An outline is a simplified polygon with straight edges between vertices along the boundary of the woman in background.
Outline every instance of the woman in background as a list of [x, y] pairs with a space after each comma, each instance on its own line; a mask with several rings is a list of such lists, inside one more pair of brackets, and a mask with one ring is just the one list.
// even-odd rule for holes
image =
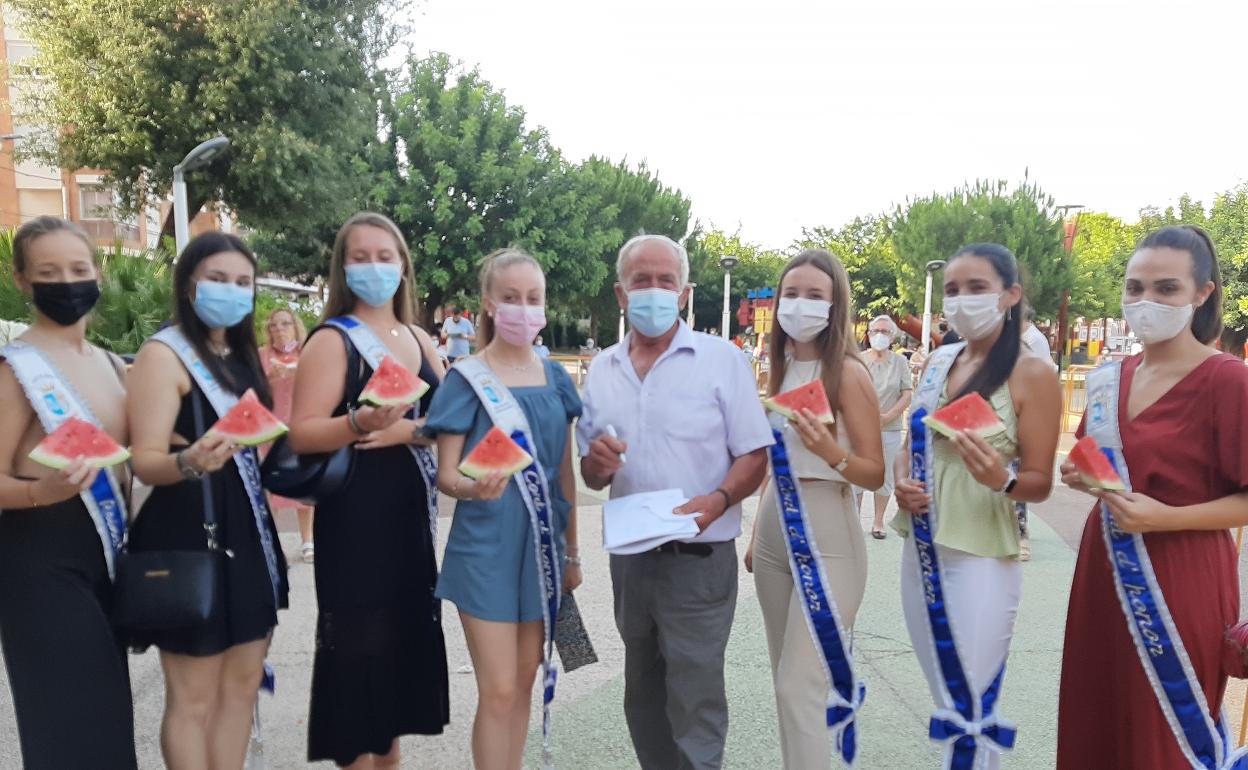
[[[294, 311], [288, 308], [279, 308], [272, 311], [266, 324], [266, 334], [268, 342], [260, 351], [261, 363], [272, 390], [274, 406], [272, 411], [278, 419], [288, 424], [291, 418], [294, 382], [300, 353], [307, 334], [303, 322]], [[270, 504], [275, 511], [292, 510], [296, 512], [301, 540], [301, 555], [306, 564], [314, 561], [313, 508], [301, 502], [270, 494]]]

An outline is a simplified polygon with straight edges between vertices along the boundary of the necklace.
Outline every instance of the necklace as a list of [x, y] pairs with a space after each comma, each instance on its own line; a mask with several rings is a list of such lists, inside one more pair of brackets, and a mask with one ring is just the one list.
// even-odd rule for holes
[[[533, 365], [537, 359], [536, 354], [532, 353], [529, 361], [522, 365], [515, 365], [502, 362], [502, 366], [517, 372], [525, 372], [532, 368]], [[488, 360], [490, 357], [490, 351], [488, 348], [485, 352], [485, 356]]]
[[399, 336], [399, 332], [397, 327], [394, 327], [389, 330], [390, 335], [393, 337], [397, 337]]

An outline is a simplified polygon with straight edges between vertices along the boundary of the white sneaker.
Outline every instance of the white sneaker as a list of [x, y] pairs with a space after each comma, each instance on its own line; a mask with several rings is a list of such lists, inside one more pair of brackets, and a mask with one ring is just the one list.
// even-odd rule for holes
[[1020, 550], [1018, 560], [1024, 562], [1030, 561], [1031, 557], [1031, 553], [1029, 539], [1027, 536], [1020, 539]]
[[304, 563], [314, 563], [314, 545], [311, 541], [303, 544], [301, 549], [302, 559]]

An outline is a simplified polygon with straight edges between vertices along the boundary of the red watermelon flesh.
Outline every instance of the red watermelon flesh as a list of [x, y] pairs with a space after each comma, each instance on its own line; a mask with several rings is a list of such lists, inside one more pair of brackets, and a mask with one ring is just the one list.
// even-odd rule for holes
[[986, 400], [977, 392], [972, 392], [956, 400], [922, 419], [924, 424], [933, 430], [947, 437], [952, 438], [962, 431], [969, 430], [981, 436], [990, 435], [1004, 428], [1004, 424], [992, 409]]
[[211, 427], [210, 431], [224, 436], [234, 443], [243, 446], [255, 446], [263, 444], [287, 432], [289, 428], [262, 404], [253, 390], [249, 388], [234, 406]]
[[124, 462], [130, 457], [130, 453], [105, 432], [88, 421], [75, 417], [70, 417], [36, 446], [28, 455], [30, 459], [48, 467], [60, 470], [70, 465], [80, 455], [88, 466], [105, 468]]
[[1118, 475], [1109, 459], [1092, 437], [1086, 436], [1079, 439], [1068, 455], [1068, 460], [1075, 465], [1085, 485], [1091, 488], [1114, 490], [1125, 490], [1126, 486]]
[[412, 373], [391, 356], [384, 356], [359, 398], [359, 402], [381, 407], [399, 405], [410, 405], [420, 399], [431, 386]]
[[764, 400], [763, 404], [766, 408], [776, 412], [791, 420], [795, 419], [800, 410], [809, 409], [819, 421], [830, 424], [835, 420], [822, 381], [816, 379], [806, 384]]
[[498, 471], [509, 477], [523, 470], [533, 463], [533, 458], [526, 452], [509, 436], [496, 426], [489, 431], [462, 462], [458, 469], [464, 475], [474, 479], [479, 479], [491, 472]]

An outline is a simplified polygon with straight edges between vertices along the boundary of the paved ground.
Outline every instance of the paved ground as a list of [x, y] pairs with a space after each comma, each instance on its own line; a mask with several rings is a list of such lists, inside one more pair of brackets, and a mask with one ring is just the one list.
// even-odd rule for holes
[[[1064, 617], [1078, 537], [1088, 506], [1084, 497], [1059, 487], [1049, 501], [1033, 508], [1033, 560], [1027, 565], [1024, 595], [1000, 712], [1020, 723], [1019, 748], [1004, 761], [1005, 768], [1036, 770], [1051, 768], [1054, 764], [1057, 685]], [[939, 767], [938, 755], [925, 736], [930, 705], [925, 684], [910, 649], [900, 610], [898, 569], [901, 541], [892, 535], [885, 541], [868, 540], [870, 575], [856, 633], [856, 647], [869, 693], [859, 721], [862, 745], [859, 769]], [[636, 768], [622, 714], [622, 649], [613, 625], [606, 554], [594, 545], [601, 542], [599, 500], [590, 493], [582, 493], [582, 541], [587, 581], [577, 597], [602, 662], [561, 677], [555, 716], [556, 757], [559, 768]], [[314, 597], [311, 567], [296, 561], [297, 537], [286, 532], [282, 540], [291, 558], [292, 609], [282, 616], [270, 660], [279, 672], [277, 696], [261, 696], [267, 768], [305, 767], [306, 721], [313, 649]], [[746, 769], [780, 767], [773, 697], [761, 620], [750, 577], [742, 570], [737, 619], [729, 646], [728, 669], [731, 721], [726, 767]], [[448, 607], [445, 625], [451, 673], [452, 723], [443, 737], [403, 739], [404, 767], [446, 770], [470, 767], [469, 732], [476, 699], [472, 675], [455, 672], [469, 661], [453, 607]], [[158, 740], [163, 688], [155, 652], [131, 658], [140, 767], [161, 768]], [[0, 770], [20, 768], [9, 691], [0, 686]], [[1242, 689], [1236, 688], [1227, 707], [1237, 730]], [[538, 767], [534, 747], [528, 766]], [[749, 500], [746, 513], [751, 517], [756, 503]], [[537, 747], [541, 734], [535, 734], [529, 745]]]

